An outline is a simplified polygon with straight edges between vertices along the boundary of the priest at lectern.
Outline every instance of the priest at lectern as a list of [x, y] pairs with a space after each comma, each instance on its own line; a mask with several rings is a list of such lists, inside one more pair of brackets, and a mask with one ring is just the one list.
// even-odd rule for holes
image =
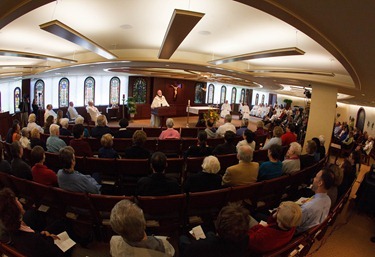
[[[157, 94], [153, 100], [153, 101], [151, 105], [151, 109], [153, 109], [161, 107], [169, 107], [169, 105], [165, 98], [162, 94], [162, 91], [158, 89]], [[151, 114], [151, 127], [160, 127], [160, 117], [157, 116], [153, 114]]]

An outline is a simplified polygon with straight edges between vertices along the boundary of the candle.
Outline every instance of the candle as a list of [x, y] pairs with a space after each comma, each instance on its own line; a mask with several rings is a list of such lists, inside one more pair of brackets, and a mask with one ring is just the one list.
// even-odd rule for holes
[[188, 100], [188, 106], [190, 106], [190, 100]]

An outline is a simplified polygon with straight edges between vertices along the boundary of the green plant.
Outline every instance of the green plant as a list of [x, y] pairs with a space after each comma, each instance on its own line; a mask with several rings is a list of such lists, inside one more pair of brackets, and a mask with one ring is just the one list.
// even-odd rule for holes
[[128, 97], [127, 102], [128, 113], [131, 114], [135, 114], [137, 113], [136, 102], [134, 98], [132, 97]]
[[288, 105], [291, 105], [293, 101], [290, 99], [284, 99], [283, 102]]

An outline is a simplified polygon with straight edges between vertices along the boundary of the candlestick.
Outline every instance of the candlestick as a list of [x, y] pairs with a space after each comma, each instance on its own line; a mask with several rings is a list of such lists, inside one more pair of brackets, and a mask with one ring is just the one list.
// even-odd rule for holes
[[188, 100], [188, 106], [190, 106], [190, 100]]

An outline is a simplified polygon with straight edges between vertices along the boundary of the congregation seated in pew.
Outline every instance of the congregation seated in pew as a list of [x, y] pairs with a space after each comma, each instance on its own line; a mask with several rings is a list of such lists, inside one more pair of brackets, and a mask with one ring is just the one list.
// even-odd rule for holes
[[83, 140], [84, 134], [84, 128], [82, 124], [75, 124], [73, 128], [73, 134], [74, 138], [70, 140], [69, 144], [75, 151], [75, 155], [77, 156], [81, 156], [92, 157], [93, 155], [93, 153], [90, 144], [86, 141]]
[[104, 115], [99, 115], [96, 120], [97, 126], [91, 129], [91, 136], [96, 138], [100, 138], [105, 134], [109, 133], [109, 134], [113, 135], [113, 134], [112, 130], [106, 125], [108, 124], [107, 119]]
[[124, 154], [124, 158], [131, 159], [148, 159], [151, 155], [150, 151], [144, 147], [144, 145], [147, 139], [147, 135], [144, 131], [140, 130], [136, 130], [133, 135], [132, 137], [132, 141], [133, 145], [125, 150]]
[[184, 153], [184, 157], [199, 157], [208, 156], [212, 154], [212, 150], [213, 150], [207, 143], [207, 135], [206, 131], [203, 130], [198, 132], [198, 136], [197, 140], [198, 140], [197, 144], [195, 145], [190, 146], [186, 152]]
[[99, 150], [98, 153], [99, 151], [98, 157], [101, 158], [112, 158], [116, 159], [121, 158], [120, 156], [114, 148], [113, 150], [113, 137], [111, 134], [107, 133], [102, 136], [100, 141], [102, 146]]
[[197, 174], [192, 174], [188, 176], [186, 181], [183, 186], [184, 192], [198, 192], [214, 190], [221, 188], [221, 183], [222, 179], [220, 175], [216, 174], [220, 171], [220, 163], [217, 157], [211, 155], [204, 158], [202, 165], [202, 170], [196, 173]]

